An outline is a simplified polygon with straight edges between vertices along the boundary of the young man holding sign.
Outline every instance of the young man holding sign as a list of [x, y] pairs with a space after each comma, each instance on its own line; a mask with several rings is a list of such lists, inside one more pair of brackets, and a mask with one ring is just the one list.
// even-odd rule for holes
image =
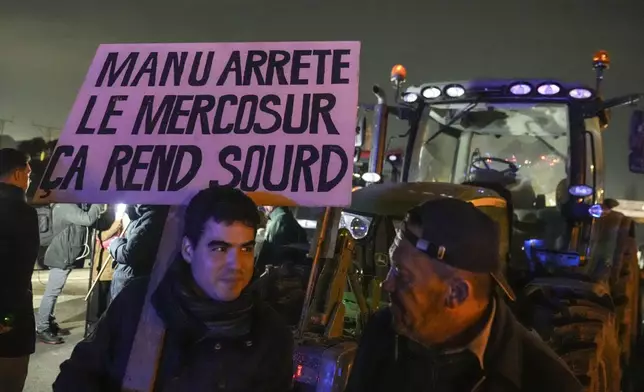
[[[165, 334], [158, 359], [155, 390], [197, 391], [226, 390], [257, 392], [283, 392], [290, 390], [293, 370], [292, 365], [293, 339], [290, 331], [275, 312], [257, 298], [250, 285], [253, 272], [255, 236], [260, 219], [257, 207], [251, 199], [239, 190], [226, 187], [214, 187], [199, 192], [188, 205], [185, 216], [185, 226], [179, 255], [151, 297], [152, 305], [165, 326]], [[137, 279], [128, 284], [110, 306], [92, 335], [75, 348], [70, 359], [61, 364], [61, 372], [53, 386], [53, 391], [120, 391], [135, 335], [145, 301], [149, 279]]]
[[[158, 251], [152, 281], [132, 280], [114, 300], [90, 338], [78, 345], [54, 385], [54, 391], [138, 390], [285, 392], [292, 384], [292, 335], [278, 315], [252, 295], [248, 287], [253, 275], [253, 254], [259, 217], [256, 205], [240, 191], [253, 193], [265, 204], [309, 206], [348, 206], [351, 182], [350, 160], [354, 153], [360, 42], [265, 42], [261, 43], [114, 44], [100, 45], [39, 188], [42, 198], [62, 202], [95, 202], [183, 206], [188, 197], [207, 186], [216, 186], [197, 193], [187, 208], [180, 259], [171, 263], [171, 249]], [[173, 245], [177, 217], [174, 208], [166, 224], [160, 248]], [[270, 200], [261, 200], [266, 193], [273, 195]]]

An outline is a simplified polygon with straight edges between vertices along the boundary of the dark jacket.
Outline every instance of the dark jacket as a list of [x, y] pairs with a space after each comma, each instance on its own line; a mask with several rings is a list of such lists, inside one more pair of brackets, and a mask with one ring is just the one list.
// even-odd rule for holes
[[[483, 370], [484, 380], [475, 391], [487, 392], [580, 392], [584, 389], [560, 358], [542, 341], [519, 324], [503, 301], [499, 299], [484, 356]], [[418, 355], [407, 348], [411, 345], [405, 338], [397, 337], [392, 327], [392, 316], [389, 308], [375, 313], [364, 332], [353, 367], [346, 392], [411, 391], [437, 392], [446, 390], [434, 387], [436, 372], [436, 363], [428, 356]]]
[[284, 245], [307, 243], [307, 236], [306, 232], [299, 224], [290, 210], [286, 207], [277, 207], [270, 213], [268, 222], [266, 228], [265, 237], [257, 257], [257, 267], [261, 273], [265, 265], [271, 264], [276, 265], [282, 263], [286, 257], [292, 253]]
[[7, 318], [5, 324], [12, 326], [13, 330], [0, 335], [0, 358], [25, 356], [34, 352], [35, 346], [35, 331], [31, 277], [39, 248], [39, 238], [38, 219], [35, 209], [26, 203], [24, 192], [20, 188], [0, 182], [0, 268], [2, 272], [0, 276], [0, 323]]
[[140, 205], [136, 207], [137, 218], [130, 217], [132, 220], [126, 229], [123, 237], [114, 239], [110, 244], [109, 251], [115, 262], [120, 265], [116, 267], [120, 270], [131, 270], [132, 276], [136, 277], [147, 276], [151, 273], [163, 232], [166, 219], [170, 208], [165, 206]]
[[[159, 288], [152, 296], [158, 314], [167, 328], [158, 368], [155, 391], [164, 392], [225, 390], [239, 392], [284, 392], [290, 390], [293, 371], [292, 359], [293, 339], [291, 332], [274, 311], [256, 298], [254, 309], [251, 334], [237, 339], [192, 339], [178, 332], [180, 326], [175, 325], [180, 307], [172, 297], [158, 298]], [[121, 294], [117, 296], [99, 322], [93, 334], [74, 348], [71, 358], [61, 364], [61, 371], [53, 386], [53, 392], [120, 391], [128, 360], [141, 314], [148, 284], [148, 278], [139, 278], [126, 285]]]
[[92, 205], [87, 211], [74, 204], [55, 204], [52, 211], [52, 216], [54, 231], [54, 237], [45, 254], [44, 261], [45, 265], [52, 268], [67, 269], [71, 269], [79, 256], [81, 256], [84, 249], [85, 241], [88, 228], [95, 224], [101, 214], [101, 205]]

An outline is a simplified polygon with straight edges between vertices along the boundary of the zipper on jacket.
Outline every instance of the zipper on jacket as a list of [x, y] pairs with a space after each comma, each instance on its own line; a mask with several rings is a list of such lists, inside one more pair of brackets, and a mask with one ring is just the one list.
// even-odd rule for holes
[[399, 353], [399, 335], [397, 334], [395, 335], [394, 344], [394, 362], [396, 362], [398, 361]]
[[474, 386], [471, 392], [477, 392], [478, 390], [483, 384], [486, 379], [486, 376], [483, 376]]

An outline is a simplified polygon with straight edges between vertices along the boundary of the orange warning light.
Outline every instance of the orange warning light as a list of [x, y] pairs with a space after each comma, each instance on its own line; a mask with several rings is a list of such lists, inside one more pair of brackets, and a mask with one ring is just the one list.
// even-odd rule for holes
[[594, 66], [602, 66], [607, 69], [610, 65], [610, 58], [608, 52], [603, 50], [599, 50], [601, 51], [596, 52], [593, 57], [593, 62]]
[[393, 67], [391, 71], [391, 80], [397, 80], [403, 82], [405, 81], [407, 76], [407, 72], [404, 66], [399, 64]]

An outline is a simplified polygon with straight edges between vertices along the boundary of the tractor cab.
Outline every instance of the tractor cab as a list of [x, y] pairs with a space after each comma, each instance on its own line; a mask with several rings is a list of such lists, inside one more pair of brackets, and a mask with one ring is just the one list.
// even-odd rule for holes
[[[474, 182], [495, 184], [506, 189], [512, 194], [516, 209], [521, 211], [556, 206], [556, 187], [566, 176], [566, 164], [568, 160], [569, 132], [567, 106], [560, 104], [545, 104], [537, 102], [515, 103], [470, 103], [448, 104], [427, 108], [427, 117], [414, 147], [409, 182], [442, 182], [459, 183]], [[460, 115], [460, 119], [451, 123], [456, 115]]]
[[[546, 248], [558, 251], [570, 250], [567, 215], [577, 214], [581, 221], [585, 221], [592, 206], [601, 202], [603, 195], [603, 163], [600, 128], [598, 118], [587, 115], [596, 104], [594, 91], [585, 86], [548, 80], [493, 80], [434, 83], [409, 87], [402, 95], [404, 101], [418, 106], [419, 114], [418, 131], [411, 149], [411, 155], [405, 157], [409, 165], [407, 182], [441, 182], [473, 185], [493, 190], [507, 201], [506, 220], [503, 224], [511, 235], [513, 270], [523, 271], [531, 268], [522, 250], [525, 240], [536, 239]], [[566, 204], [571, 198], [571, 193], [583, 200], [573, 210]], [[586, 249], [579, 249], [573, 244], [571, 249], [585, 256]], [[570, 182], [573, 171], [577, 180]]]
[[[580, 254], [578, 260], [567, 260], [578, 265], [586, 264], [591, 254], [589, 240], [592, 234], [593, 219], [601, 216], [604, 196], [604, 166], [602, 133], [610, 117], [610, 109], [637, 102], [641, 95], [635, 94], [604, 101], [599, 94], [600, 82], [611, 61], [606, 52], [598, 52], [592, 62], [597, 74], [597, 85], [593, 88], [582, 84], [546, 79], [473, 80], [425, 83], [402, 88], [407, 72], [401, 65], [393, 67], [391, 79], [396, 89], [396, 103], [389, 106], [384, 89], [373, 87], [378, 103], [362, 109], [374, 112], [370, 136], [356, 139], [371, 139], [371, 157], [368, 170], [361, 177], [369, 184], [392, 181], [386, 177], [388, 166], [396, 166], [401, 182], [439, 182], [474, 185], [493, 190], [506, 199], [508, 206], [508, 224], [515, 249], [522, 249], [526, 239], [537, 239], [540, 246], [559, 252], [568, 251]], [[387, 125], [391, 118], [406, 122], [407, 131], [399, 137], [387, 135], [387, 128], [395, 128], [395, 124]], [[384, 150], [403, 149], [403, 156], [389, 161]], [[383, 140], [387, 140], [386, 147], [379, 147]]]
[[[564, 96], [559, 102], [551, 100], [545, 101], [541, 95], [519, 98], [512, 95], [512, 91], [524, 93], [543, 85], [544, 81], [525, 82], [515, 85], [513, 81], [490, 81], [453, 83], [427, 87], [418, 95], [432, 95], [440, 89], [454, 93], [470, 90], [496, 91], [496, 99], [487, 101], [462, 97], [463, 102], [450, 102], [450, 96], [443, 102], [437, 97], [438, 103], [424, 107], [423, 119], [411, 154], [408, 182], [443, 182], [479, 185], [496, 191], [506, 198], [512, 213], [509, 224], [515, 231], [528, 232], [547, 238], [550, 247], [557, 247], [557, 239], [564, 235], [565, 225], [560, 210], [567, 199], [566, 183], [570, 153], [571, 124], [569, 118], [569, 109]], [[601, 169], [594, 164], [592, 154], [584, 150], [584, 167], [588, 165], [587, 172]], [[590, 176], [586, 175], [582, 184], [590, 189], [597, 189]], [[552, 227], [551, 233], [539, 232], [542, 226]], [[554, 91], [562, 85], [552, 83], [548, 87]], [[543, 220], [549, 220], [548, 225], [537, 224]], [[508, 92], [501, 96], [500, 91]]]

